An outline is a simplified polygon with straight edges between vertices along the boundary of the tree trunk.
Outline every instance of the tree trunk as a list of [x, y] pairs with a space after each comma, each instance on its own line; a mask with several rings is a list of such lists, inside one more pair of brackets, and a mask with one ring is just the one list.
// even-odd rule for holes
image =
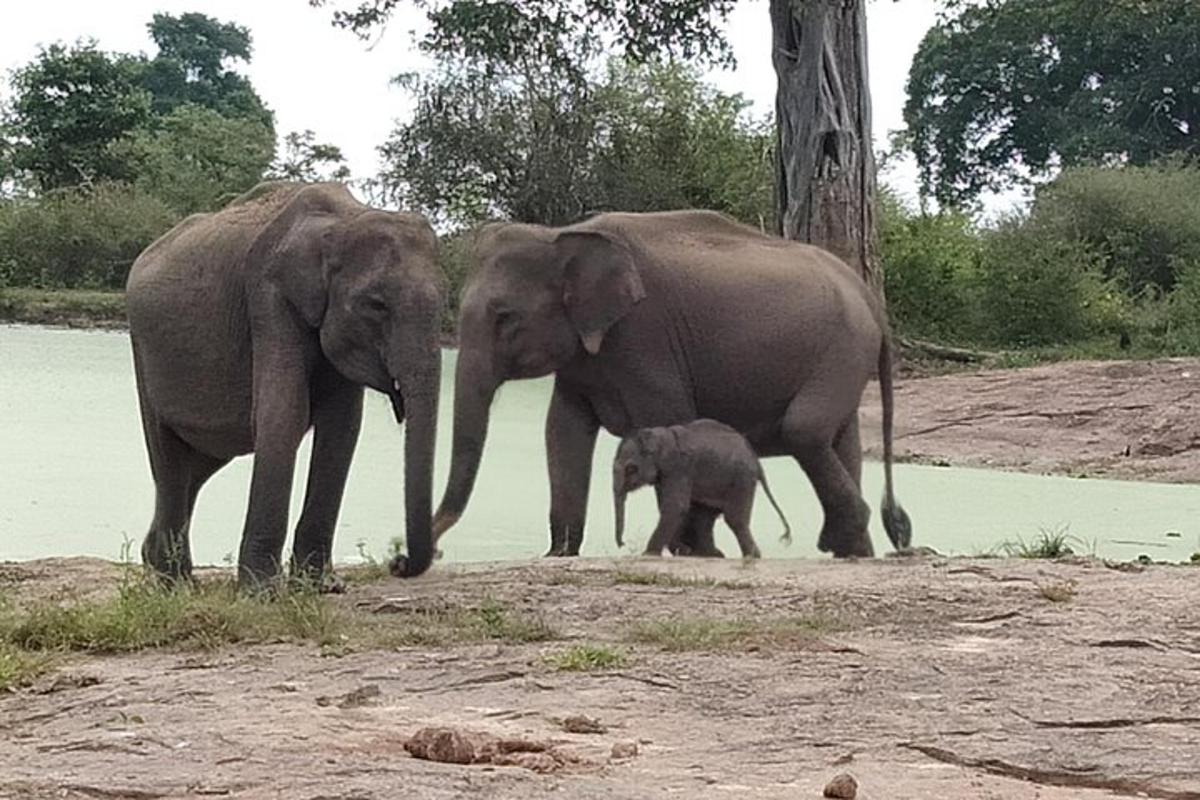
[[778, 80], [776, 107], [776, 193], [777, 231], [784, 237], [823, 246], [860, 270], [867, 282], [880, 291], [881, 281], [876, 230], [876, 185], [871, 133], [871, 107], [868, 81], [865, 0], [770, 0], [773, 35], [773, 61]]

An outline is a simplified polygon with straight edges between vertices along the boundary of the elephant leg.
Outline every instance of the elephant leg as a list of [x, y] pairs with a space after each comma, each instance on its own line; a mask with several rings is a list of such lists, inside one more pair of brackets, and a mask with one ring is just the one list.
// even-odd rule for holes
[[715, 546], [715, 522], [720, 513], [716, 510], [699, 504], [692, 504], [689, 509], [681, 535], [670, 547], [672, 553], [681, 556], [724, 558], [724, 553]]
[[755, 486], [752, 485], [745, 499], [733, 504], [725, 511], [724, 516], [726, 523], [732, 530], [738, 542], [743, 558], [748, 559], [761, 559], [761, 553], [750, 532], [750, 524]]
[[663, 550], [678, 542], [688, 518], [690, 509], [690, 486], [686, 479], [676, 478], [662, 480], [656, 487], [659, 513], [659, 521], [648, 542], [643, 555], [652, 556], [661, 556]]
[[191, 518], [199, 491], [206, 480], [229, 461], [204, 455], [193, 448], [171, 430], [156, 420], [151, 420], [146, 427], [146, 436], [156, 494], [154, 515], [141, 549], [142, 562], [170, 581], [190, 580], [193, 567], [189, 536]]
[[253, 467], [247, 514], [239, 553], [238, 578], [240, 588], [258, 590], [270, 587], [280, 573], [283, 546], [286, 539], [289, 508], [297, 448], [310, 422], [309, 368], [302, 348], [285, 348], [277, 346], [261, 355], [255, 350], [254, 413], [255, 433]]
[[794, 399], [785, 416], [781, 429], [784, 440], [812, 484], [823, 509], [825, 519], [818, 541], [818, 550], [832, 552], [835, 557], [872, 557], [873, 551], [868, 532], [869, 508], [863, 500], [857, 482], [834, 447], [835, 436], [846, 427], [844, 416], [835, 413], [836, 403], [822, 402], [820, 398], [806, 397]]
[[860, 439], [858, 416], [856, 412], [848, 422], [844, 425], [834, 441], [834, 449], [843, 466], [852, 479], [861, 494], [862, 458], [862, 451]]
[[599, 425], [594, 414], [584, 399], [568, 393], [556, 386], [552, 397], [546, 424], [545, 437], [551, 494], [550, 525], [550, 548], [546, 556], [578, 556], [581, 547], [586, 519], [587, 504], [594, 448]]
[[363, 409], [363, 389], [329, 370], [312, 412], [314, 435], [303, 509], [296, 527], [290, 569], [293, 578], [335, 593], [343, 588], [332, 576], [332, 543], [349, 470], [360, 432]]

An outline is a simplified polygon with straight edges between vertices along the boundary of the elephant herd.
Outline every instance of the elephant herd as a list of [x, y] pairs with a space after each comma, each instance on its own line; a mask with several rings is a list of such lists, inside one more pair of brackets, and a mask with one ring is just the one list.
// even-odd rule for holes
[[[825, 514], [817, 546], [837, 557], [873, 556], [862, 492], [858, 408], [865, 386], [877, 374], [882, 394], [885, 488], [881, 516], [894, 547], [908, 547], [912, 526], [892, 495], [892, 363], [885, 313], [857, 272], [825, 250], [762, 234], [714, 212], [604, 213], [562, 228], [500, 223], [483, 227], [476, 237], [473, 268], [461, 297], [450, 475], [436, 513], [431, 501], [440, 376], [439, 328], [445, 295], [434, 230], [421, 215], [377, 210], [359, 203], [343, 185], [272, 182], [255, 188], [216, 213], [190, 216], [140, 254], [129, 275], [127, 301], [140, 410], [156, 492], [153, 518], [142, 548], [143, 562], [166, 577], [186, 578], [192, 569], [188, 527], [198, 493], [207, 479], [235, 456], [253, 452], [252, 482], [238, 560], [239, 583], [259, 588], [280, 576], [297, 447], [310, 428], [313, 445], [302, 512], [295, 528], [291, 574], [324, 581], [329, 575], [334, 530], [359, 431], [365, 387], [385, 394], [406, 430], [404, 459], [405, 553], [391, 565], [399, 576], [420, 576], [433, 562], [439, 540], [464, 513], [484, 453], [492, 398], [505, 381], [555, 375], [545, 433], [551, 495], [549, 555], [577, 556], [583, 539], [594, 446], [599, 428], [618, 436], [705, 420], [722, 423], [752, 448], [751, 456], [792, 456], [810, 480]], [[712, 529], [718, 513], [743, 518], [702, 493], [683, 494], [664, 482], [655, 487], [676, 528], [666, 544], [681, 554], [716, 555]]]

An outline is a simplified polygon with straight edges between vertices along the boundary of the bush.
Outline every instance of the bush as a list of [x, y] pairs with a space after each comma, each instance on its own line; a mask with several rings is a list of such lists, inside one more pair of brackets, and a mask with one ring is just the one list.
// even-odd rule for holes
[[144, 191], [120, 184], [105, 183], [90, 189], [68, 189], [49, 192], [34, 200], [18, 199], [0, 201], [0, 286], [19, 286], [43, 288], [123, 288], [129, 268], [140, 252], [175, 223], [179, 217], [164, 202]]
[[978, 320], [978, 300], [975, 292], [981, 243], [977, 232], [966, 215], [952, 212], [935, 215], [912, 214], [891, 194], [884, 192], [882, 197], [881, 248], [888, 306], [898, 329], [905, 334], [945, 341], [966, 341], [975, 337]]
[[1103, 280], [1102, 261], [1085, 243], [1060, 236], [1059, 232], [1024, 217], [1003, 221], [996, 229], [983, 234], [979, 270], [982, 338], [990, 343], [1011, 346], [1037, 346], [1077, 341], [1100, 332], [1119, 316], [1122, 303], [1117, 293]]
[[1169, 293], [1177, 283], [1179, 266], [1200, 262], [1200, 166], [1169, 162], [1143, 167], [1068, 169], [1039, 192], [1031, 214], [1034, 220], [1056, 232], [1060, 238], [1084, 241], [1102, 259], [1105, 276], [1117, 280], [1126, 292], [1136, 295], [1150, 288]]

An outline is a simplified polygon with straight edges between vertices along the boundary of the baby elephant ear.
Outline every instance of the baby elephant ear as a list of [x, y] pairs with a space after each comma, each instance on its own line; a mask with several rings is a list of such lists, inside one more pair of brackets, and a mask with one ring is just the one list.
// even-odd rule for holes
[[554, 238], [554, 245], [564, 261], [564, 281], [563, 300], [568, 318], [590, 355], [597, 355], [608, 330], [645, 297], [644, 287], [629, 249], [612, 235], [595, 231], [565, 231]]

